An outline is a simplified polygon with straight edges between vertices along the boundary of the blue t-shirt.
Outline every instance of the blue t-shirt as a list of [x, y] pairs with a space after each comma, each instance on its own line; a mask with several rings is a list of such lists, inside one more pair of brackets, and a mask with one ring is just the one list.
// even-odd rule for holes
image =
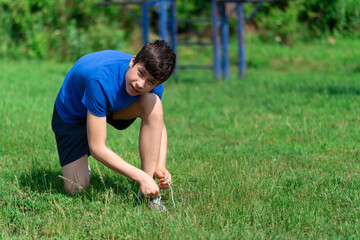
[[[127, 93], [126, 89], [125, 74], [128, 68], [133, 55], [113, 50], [106, 50], [89, 54], [84, 56], [77, 61], [68, 73], [65, 78], [62, 86], [55, 101], [55, 106], [59, 116], [64, 122], [71, 123], [76, 123], [83, 120], [87, 117], [87, 110], [97, 116], [102, 117], [120, 110], [128, 106], [141, 96], [132, 96]], [[152, 90], [161, 100], [164, 85], [160, 84]]]

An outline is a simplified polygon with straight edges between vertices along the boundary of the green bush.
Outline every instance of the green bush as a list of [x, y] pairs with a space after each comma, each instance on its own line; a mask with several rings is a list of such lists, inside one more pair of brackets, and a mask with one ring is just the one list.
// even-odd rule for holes
[[308, 23], [309, 31], [312, 36], [319, 36], [326, 32], [333, 33], [338, 32], [349, 35], [353, 35], [360, 34], [355, 30], [360, 30], [360, 0], [330, 0], [326, 1], [312, 0], [302, 0], [305, 7], [299, 16], [299, 21], [303, 22]]
[[304, 34], [303, 27], [304, 29], [304, 25], [298, 21], [300, 11], [304, 7], [300, 1], [292, 1], [285, 4], [287, 5], [278, 5], [272, 6], [269, 4], [264, 7], [266, 12], [261, 13], [256, 17], [256, 21], [260, 29], [263, 29], [259, 32], [263, 39], [272, 39], [280, 43], [284, 43], [290, 45], [294, 39], [298, 39], [300, 34]]
[[4, 56], [16, 58], [26, 57], [31, 58], [54, 58], [60, 60], [64, 60], [76, 58], [89, 52], [112, 48], [113, 49], [118, 49], [126, 46], [125, 33], [123, 27], [127, 22], [120, 17], [124, 15], [119, 8], [107, 6], [96, 6], [96, 0], [71, 0], [73, 1], [59, 0], [0, 0], [0, 17], [1, 21], [0, 30], [0, 39], [1, 43], [0, 56]]
[[[338, 33], [350, 36], [359, 36], [360, 22], [360, 0], [330, 0], [326, 1], [318, 0], [301, 0], [293, 1], [287, 0], [277, 2], [264, 4], [264, 6], [256, 16], [255, 22], [263, 36], [267, 39], [271, 38], [289, 44], [294, 38], [304, 40], [320, 37], [325, 35]], [[252, 6], [247, 8], [251, 10]]]

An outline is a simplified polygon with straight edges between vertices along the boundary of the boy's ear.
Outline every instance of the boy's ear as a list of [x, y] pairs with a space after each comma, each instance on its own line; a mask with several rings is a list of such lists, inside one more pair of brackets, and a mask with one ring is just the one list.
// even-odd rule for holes
[[133, 67], [134, 65], [135, 60], [136, 56], [133, 56], [133, 57], [130, 62], [129, 65], [129, 67]]

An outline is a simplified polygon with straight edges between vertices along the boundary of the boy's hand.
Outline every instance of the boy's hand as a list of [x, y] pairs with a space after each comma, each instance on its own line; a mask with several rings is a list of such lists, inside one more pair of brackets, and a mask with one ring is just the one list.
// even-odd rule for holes
[[169, 170], [163, 169], [157, 169], [155, 172], [155, 177], [159, 179], [159, 185], [160, 189], [165, 190], [169, 189], [169, 183], [171, 186], [171, 174], [167, 171]]
[[147, 174], [145, 174], [146, 176], [144, 180], [140, 183], [140, 190], [142, 194], [143, 195], [147, 196], [151, 198], [156, 198], [160, 196], [160, 192], [159, 188], [153, 178], [152, 178]]

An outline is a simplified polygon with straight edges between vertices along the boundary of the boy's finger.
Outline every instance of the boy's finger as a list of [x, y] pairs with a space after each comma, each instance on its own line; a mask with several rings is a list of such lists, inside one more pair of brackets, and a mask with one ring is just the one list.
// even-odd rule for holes
[[159, 185], [162, 186], [168, 186], [168, 184], [167, 183], [163, 183], [159, 182]]
[[159, 183], [160, 186], [165, 187], [169, 187], [169, 184], [167, 183]]
[[164, 174], [160, 171], [157, 173], [157, 177], [160, 179], [164, 178]]
[[164, 178], [166, 177], [163, 178], [165, 182], [167, 182], [171, 183], [171, 176], [168, 177]]
[[170, 184], [171, 186], [171, 181], [163, 180], [159, 180], [159, 183], [167, 185]]
[[161, 182], [159, 181], [160, 186], [161, 185], [168, 186], [168, 182]]
[[165, 190], [169, 189], [169, 186], [167, 185], [160, 185], [160, 189]]

